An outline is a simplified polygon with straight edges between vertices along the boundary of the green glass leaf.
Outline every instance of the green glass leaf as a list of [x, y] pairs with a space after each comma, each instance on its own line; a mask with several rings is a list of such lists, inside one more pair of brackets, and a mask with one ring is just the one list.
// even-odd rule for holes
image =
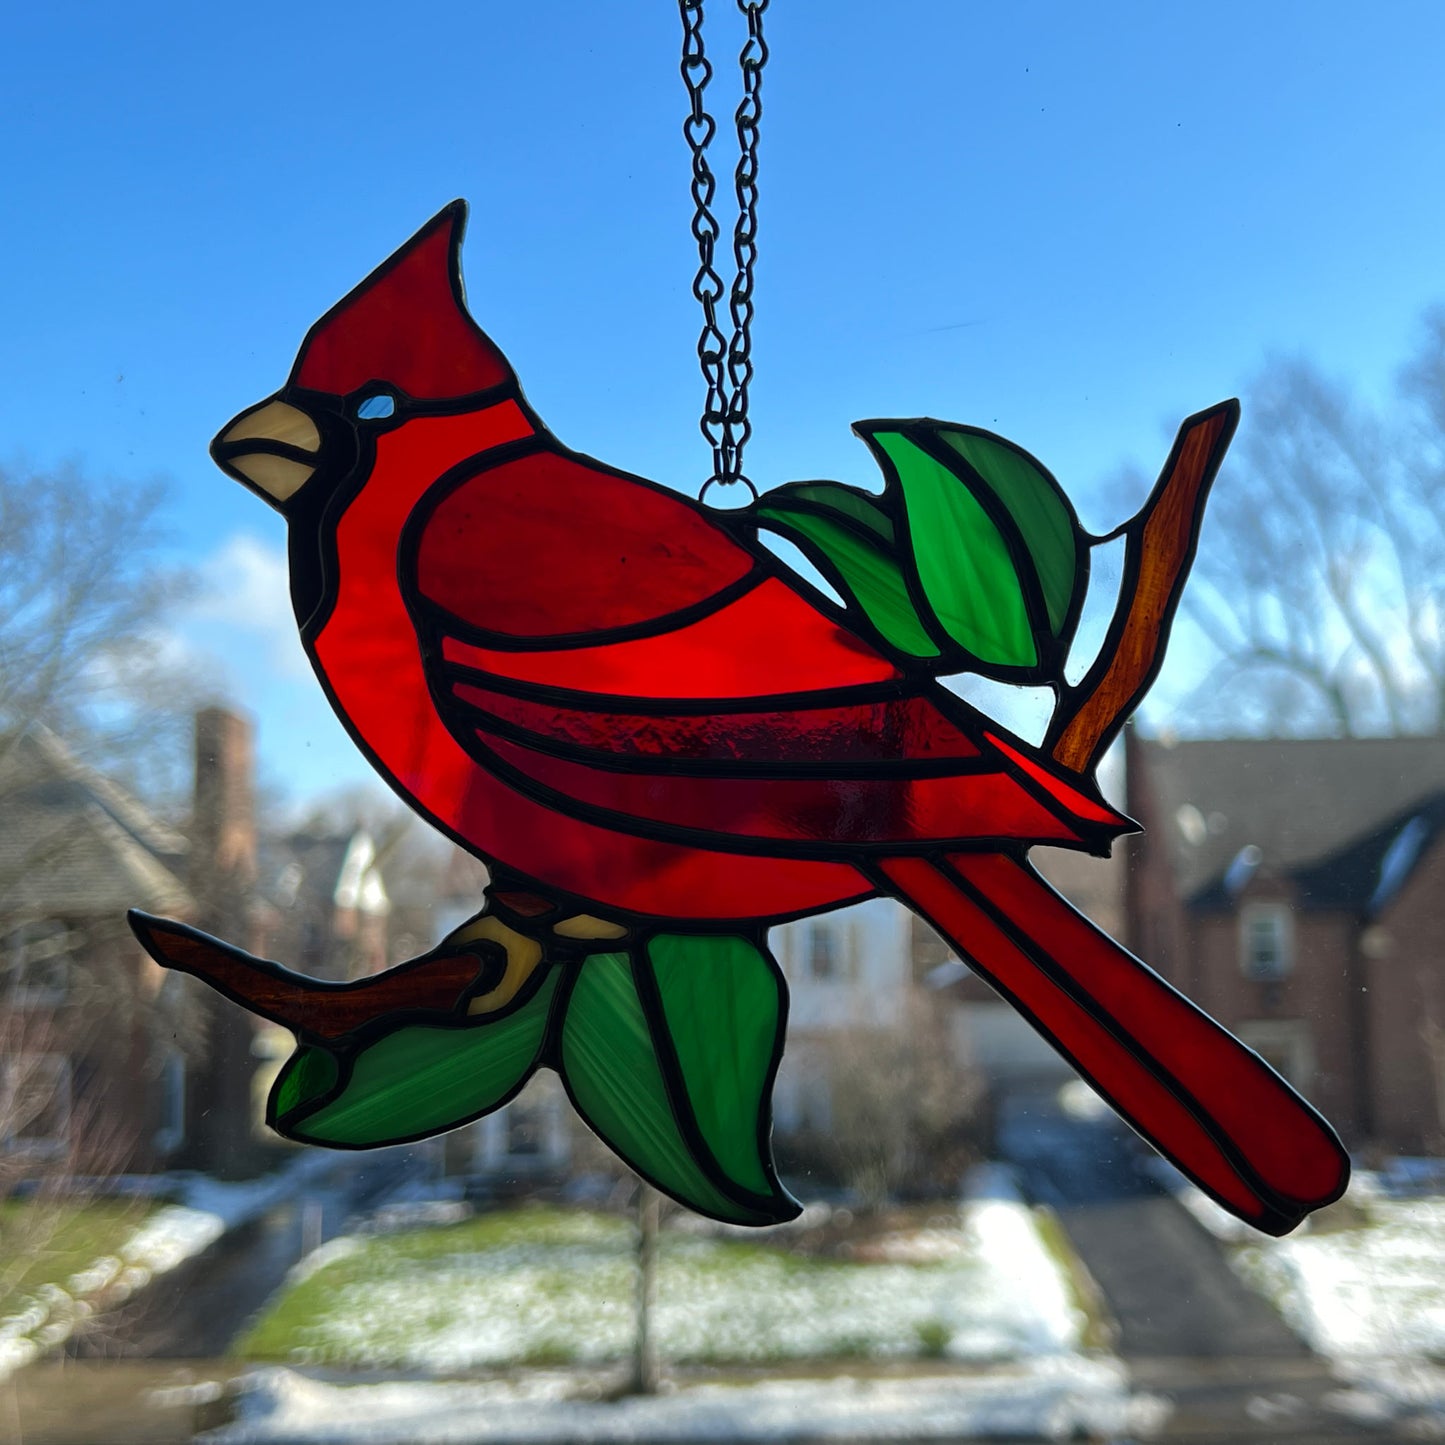
[[873, 534], [890, 550], [895, 543], [895, 529], [893, 521], [877, 500], [853, 488], [840, 483], [820, 481], [788, 484], [768, 492], [760, 501], [763, 506], [787, 512], [798, 502], [846, 520]]
[[1008, 509], [1033, 561], [1045, 599], [1050, 625], [1056, 637], [1062, 631], [1070, 609], [1077, 574], [1080, 544], [1072, 512], [1057, 482], [1029, 456], [1000, 438], [983, 433], [956, 428], [939, 427], [933, 435], [960, 455]]
[[325, 1073], [308, 1055], [320, 1050], [300, 1050], [285, 1066], [273, 1092], [273, 1115], [287, 1137], [310, 1143], [370, 1147], [442, 1132], [492, 1109], [511, 1095], [534, 1067], [545, 1033], [557, 973], [553, 968], [528, 1003], [506, 1015], [460, 1027], [404, 1025], [357, 1052], [345, 1087], [338, 1097], [311, 1114], [287, 1119], [281, 1103], [293, 1101], [291, 1109], [326, 1092], [315, 1088]]
[[300, 1048], [284, 1065], [276, 1081], [272, 1099], [273, 1118], [283, 1119], [307, 1100], [321, 1098], [333, 1088], [339, 1075], [339, 1069], [335, 1055], [327, 1049], [307, 1045]]
[[770, 1120], [769, 1080], [783, 1019], [783, 984], [774, 968], [755, 944], [740, 936], [663, 935], [651, 938], [647, 949], [670, 1037], [697, 1125], [718, 1163], [731, 1180], [756, 1194], [776, 1194], [763, 1157]]
[[903, 492], [915, 562], [924, 592], [938, 620], [950, 636], [982, 662], [1011, 667], [1032, 667], [1039, 659], [1022, 587], [1006, 542], [981, 504], [959, 477], [899, 432], [877, 431], [872, 436], [896, 468]]
[[574, 1101], [586, 1121], [616, 1153], [675, 1197], [703, 1213], [722, 1220], [739, 1223], [762, 1223], [759, 1213], [727, 1197], [701, 1168], [679, 1124], [668, 1095], [651, 1028], [640, 998], [628, 953], [591, 954], [581, 965], [567, 1007], [561, 1033], [562, 1071]]
[[845, 595], [854, 599], [887, 642], [898, 650], [919, 658], [940, 656], [940, 648], [931, 640], [913, 605], [901, 569], [893, 558], [857, 532], [809, 510], [787, 510], [769, 505], [758, 508], [759, 519], [781, 534], [810, 541], [834, 565], [842, 582]]

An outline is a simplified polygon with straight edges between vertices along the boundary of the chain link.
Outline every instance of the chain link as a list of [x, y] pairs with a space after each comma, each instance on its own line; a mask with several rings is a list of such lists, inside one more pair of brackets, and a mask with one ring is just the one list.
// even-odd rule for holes
[[770, 0], [735, 0], [748, 23], [748, 37], [740, 55], [744, 94], [734, 116], [740, 154], [734, 174], [734, 192], [738, 208], [732, 244], [735, 274], [727, 299], [732, 334], [725, 339], [718, 320], [718, 306], [724, 296], [724, 285], [715, 265], [720, 228], [713, 210], [717, 184], [706, 155], [717, 125], [705, 106], [705, 91], [714, 74], [703, 45], [703, 0], [678, 0], [684, 31], [681, 71], [691, 105], [682, 130], [692, 156], [693, 235], [698, 245], [699, 263], [692, 290], [704, 313], [697, 351], [707, 393], [699, 427], [713, 452], [713, 472], [704, 487], [742, 482], [756, 495], [756, 490], [743, 471], [743, 452], [752, 430], [748, 415], [748, 393], [754, 370], [751, 353], [751, 326], [754, 314], [754, 271], [757, 254], [758, 143], [762, 106], [762, 71], [769, 55], [763, 33], [763, 16]]

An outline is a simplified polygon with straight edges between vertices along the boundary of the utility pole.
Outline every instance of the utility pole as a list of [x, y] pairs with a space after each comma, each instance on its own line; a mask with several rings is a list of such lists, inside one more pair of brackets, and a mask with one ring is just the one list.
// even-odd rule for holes
[[656, 1281], [661, 1197], [653, 1187], [640, 1181], [636, 1203], [637, 1247], [635, 1347], [631, 1385], [632, 1394], [655, 1395], [658, 1385], [658, 1366], [655, 1339], [652, 1326], [656, 1294]]

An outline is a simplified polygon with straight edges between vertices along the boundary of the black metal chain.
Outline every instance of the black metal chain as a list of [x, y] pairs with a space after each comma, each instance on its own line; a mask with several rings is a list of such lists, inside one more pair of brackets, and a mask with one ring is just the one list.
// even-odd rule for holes
[[703, 0], [678, 0], [684, 35], [681, 71], [692, 107], [682, 129], [692, 155], [693, 235], [697, 243], [700, 263], [692, 289], [703, 310], [704, 321], [698, 344], [698, 357], [708, 392], [699, 427], [713, 451], [713, 473], [702, 489], [741, 481], [756, 497], [756, 490], [742, 470], [744, 448], [753, 431], [748, 416], [748, 394], [753, 375], [751, 328], [754, 312], [754, 271], [757, 254], [758, 143], [762, 106], [762, 73], [769, 54], [763, 35], [763, 16], [770, 0], [735, 0], [748, 23], [748, 38], [740, 55], [744, 94], [734, 115], [740, 153], [733, 179], [738, 210], [733, 235], [734, 278], [728, 296], [732, 335], [725, 340], [716, 315], [725, 289], [714, 262], [720, 230], [712, 208], [717, 184], [706, 155], [717, 125], [705, 107], [705, 90], [714, 73], [703, 44]]

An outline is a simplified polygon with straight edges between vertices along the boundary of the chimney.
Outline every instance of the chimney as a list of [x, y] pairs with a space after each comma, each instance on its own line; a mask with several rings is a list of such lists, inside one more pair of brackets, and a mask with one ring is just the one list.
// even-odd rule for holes
[[190, 888], [200, 907], [198, 925], [246, 948], [250, 942], [252, 904], [257, 875], [253, 732], [249, 720], [218, 706], [201, 709], [195, 716], [195, 776], [191, 836]]
[[[196, 925], [242, 948], [253, 949], [257, 845], [254, 799], [252, 726], [245, 718], [219, 707], [207, 707], [195, 716], [195, 783], [190, 838], [190, 888], [197, 905]], [[199, 1017], [186, 1089], [187, 1143], [180, 1162], [223, 1178], [247, 1178], [262, 1166], [265, 1158], [257, 1148], [253, 1093], [256, 1069], [254, 1020], [245, 1011], [203, 989], [197, 1003]]]

